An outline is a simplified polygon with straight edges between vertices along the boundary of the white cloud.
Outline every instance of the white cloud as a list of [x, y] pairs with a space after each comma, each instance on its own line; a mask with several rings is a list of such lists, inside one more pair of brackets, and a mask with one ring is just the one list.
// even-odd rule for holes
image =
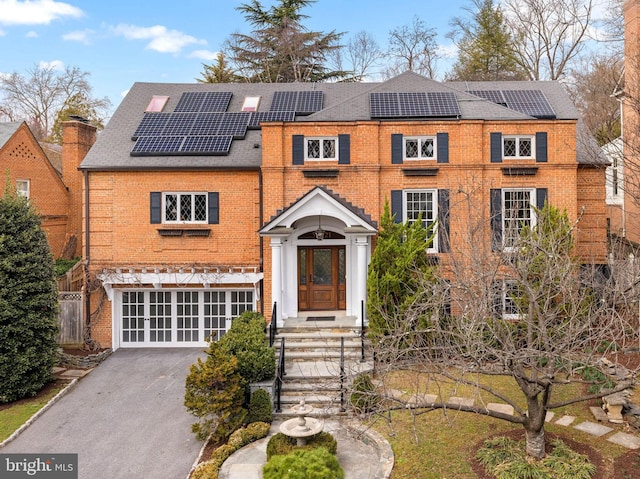
[[60, 60], [55, 60], [51, 61], [43, 61], [39, 62], [39, 67], [44, 68], [50, 68], [54, 70], [64, 70], [64, 63]]
[[25, 37], [28, 38], [38, 38], [39, 35], [38, 34], [36, 31], [30, 31], [26, 33]]
[[130, 90], [129, 89], [122, 91], [120, 94], [121, 97], [123, 98], [128, 94]]
[[83, 30], [73, 31], [63, 35], [62, 38], [68, 41], [75, 41], [89, 45], [91, 42], [91, 37], [95, 32], [90, 29]]
[[217, 59], [219, 52], [215, 52], [208, 50], [196, 50], [189, 54], [190, 59], [191, 58], [196, 58], [209, 61], [213, 61]]
[[458, 47], [454, 44], [449, 44], [447, 45], [438, 45], [437, 50], [438, 54], [444, 58], [450, 58], [452, 59], [457, 57], [458, 53]]
[[48, 24], [57, 19], [65, 17], [69, 17], [78, 18], [84, 15], [82, 10], [67, 3], [50, 0], [27, 0], [23, 1], [13, 0], [0, 0], [0, 24], [7, 25], [29, 25]]
[[6, 32], [4, 30], [0, 29], [0, 37], [5, 36], [6, 34]]
[[130, 40], [150, 40], [145, 48], [162, 53], [178, 53], [186, 46], [192, 44], [206, 44], [206, 41], [199, 39], [176, 30], [168, 30], [165, 26], [159, 25], [148, 27], [142, 27], [134, 25], [120, 24], [112, 28], [113, 33]]

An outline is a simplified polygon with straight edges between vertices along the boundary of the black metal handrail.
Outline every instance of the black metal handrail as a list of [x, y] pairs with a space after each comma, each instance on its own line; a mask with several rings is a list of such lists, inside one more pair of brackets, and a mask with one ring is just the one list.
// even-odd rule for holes
[[274, 302], [272, 310], [271, 320], [269, 324], [269, 347], [273, 347], [273, 346], [277, 332], [277, 302]]
[[285, 338], [282, 338], [280, 348], [276, 371], [276, 399], [276, 412], [280, 413], [282, 411], [281, 406], [281, 396], [283, 380], [283, 376], [285, 375]]
[[346, 412], [345, 403], [345, 386], [346, 378], [345, 369], [344, 346], [344, 337], [341, 337], [340, 369], [340, 412]]

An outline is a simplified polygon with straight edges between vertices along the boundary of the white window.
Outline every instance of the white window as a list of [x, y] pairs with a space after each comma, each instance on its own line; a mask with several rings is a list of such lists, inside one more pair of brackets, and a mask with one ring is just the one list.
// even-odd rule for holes
[[196, 193], [163, 193], [163, 223], [207, 223], [208, 219], [208, 212], [207, 193], [201, 192]]
[[30, 198], [30, 180], [17, 179], [16, 184], [16, 190], [18, 194], [27, 198]]
[[[423, 226], [428, 229], [433, 227], [438, 215], [438, 201], [436, 189], [422, 189], [418, 190], [403, 190], [403, 202], [404, 222], [412, 223], [421, 218]], [[433, 238], [428, 246], [427, 252], [438, 252], [438, 246], [437, 235], [434, 230], [429, 233]]]
[[405, 160], [413, 160], [436, 159], [436, 136], [421, 136], [419, 137], [404, 137], [403, 152]]
[[503, 319], [521, 319], [523, 315], [521, 311], [523, 294], [515, 281], [505, 281], [500, 284], [501, 288], [498, 292], [498, 301], [499, 313]]
[[603, 146], [602, 149], [610, 163], [606, 168], [606, 203], [610, 205], [619, 205], [623, 204], [624, 194], [624, 173], [623, 150], [623, 141], [619, 138]]
[[258, 110], [258, 108], [261, 98], [260, 96], [245, 96], [241, 110], [241, 111], [246, 112], [254, 112]]
[[534, 155], [534, 136], [503, 136], [503, 157], [506, 159], [532, 159]]
[[337, 160], [337, 138], [317, 138], [305, 137], [305, 160]]
[[535, 189], [502, 189], [502, 217], [503, 245], [506, 250], [511, 249], [518, 243], [523, 228], [530, 228], [534, 226], [536, 221], [534, 205], [536, 204], [536, 193]]
[[162, 112], [169, 98], [168, 96], [153, 95], [145, 111], [146, 112]]

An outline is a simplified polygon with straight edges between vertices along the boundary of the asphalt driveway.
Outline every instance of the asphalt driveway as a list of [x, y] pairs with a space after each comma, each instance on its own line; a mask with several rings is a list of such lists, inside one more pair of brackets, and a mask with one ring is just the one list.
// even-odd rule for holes
[[205, 356], [201, 349], [121, 349], [115, 352], [48, 410], [18, 437], [1, 449], [0, 453], [78, 453], [79, 479], [107, 478], [115, 479], [124, 478], [185, 479], [203, 444], [196, 440], [190, 428], [195, 419], [185, 409], [183, 403], [185, 379], [191, 365], [199, 357]]

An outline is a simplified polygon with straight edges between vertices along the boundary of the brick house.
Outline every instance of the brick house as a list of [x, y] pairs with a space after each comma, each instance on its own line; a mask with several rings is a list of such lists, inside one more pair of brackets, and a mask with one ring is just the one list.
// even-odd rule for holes
[[[49, 159], [25, 122], [0, 123], [0, 168], [5, 175], [5, 180], [14, 185], [19, 193], [29, 198], [41, 216], [43, 229], [46, 233], [54, 259], [62, 256], [73, 258], [81, 254], [81, 246], [78, 242], [81, 238], [82, 201], [81, 200], [82, 178], [77, 170], [80, 158], [73, 158], [74, 154], [82, 151], [86, 153], [95, 140], [95, 128], [92, 137], [87, 140], [84, 149], [78, 149], [72, 134], [68, 134], [67, 153], [62, 155], [61, 171], [55, 167]], [[78, 191], [77, 199], [74, 191]]]
[[[92, 337], [108, 347], [202, 346], [211, 334], [223, 334], [232, 319], [246, 309], [259, 310], [279, 324], [310, 311], [339, 311], [359, 324], [366, 295], [367, 268], [375, 242], [379, 218], [387, 201], [399, 222], [422, 217], [426, 224], [436, 222], [438, 231], [427, 252], [437, 257], [468, 247], [464, 242], [470, 202], [486, 222], [485, 241], [504, 248], [523, 223], [535, 223], [535, 208], [547, 201], [567, 211], [572, 220], [583, 214], [576, 237], [578, 252], [585, 262], [606, 263], [605, 184], [603, 163], [578, 141], [578, 114], [561, 85], [555, 82], [439, 82], [408, 72], [382, 83], [313, 84], [135, 84], [79, 167], [85, 177], [85, 254], [90, 272], [105, 288], [91, 295]], [[519, 221], [509, 221], [507, 213], [516, 214]]]

